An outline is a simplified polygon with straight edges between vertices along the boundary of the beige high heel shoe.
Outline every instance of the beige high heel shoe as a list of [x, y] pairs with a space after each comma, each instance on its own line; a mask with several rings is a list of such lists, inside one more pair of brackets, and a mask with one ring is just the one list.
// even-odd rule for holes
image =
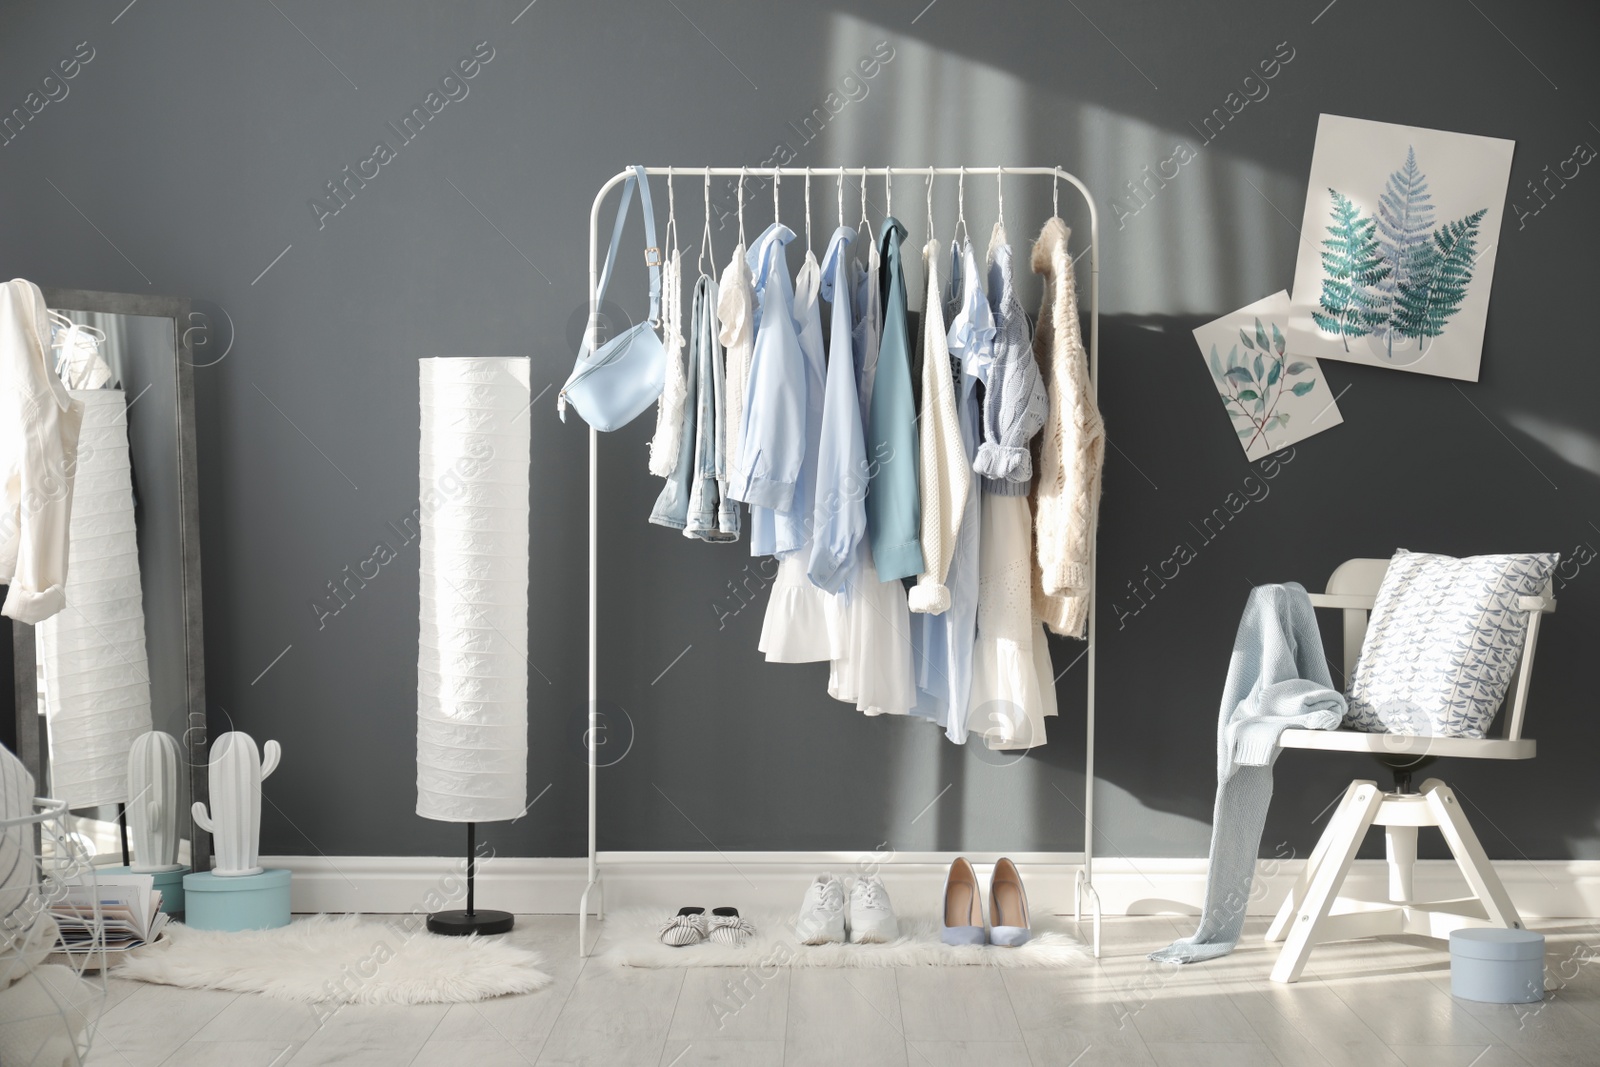
[[941, 936], [943, 942], [952, 945], [984, 945], [987, 940], [979, 884], [971, 864], [963, 857], [957, 857], [952, 863], [946, 880]]

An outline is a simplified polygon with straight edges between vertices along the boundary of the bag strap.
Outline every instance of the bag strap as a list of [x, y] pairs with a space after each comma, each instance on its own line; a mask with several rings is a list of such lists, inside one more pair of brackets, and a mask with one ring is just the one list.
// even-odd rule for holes
[[647, 244], [645, 258], [650, 274], [650, 309], [649, 320], [653, 326], [659, 324], [662, 256], [657, 240], [647, 173], [642, 165], [634, 165], [632, 174], [625, 181], [613, 231], [604, 266], [596, 289], [595, 302], [596, 309], [602, 303], [609, 284], [636, 184], [639, 191]]

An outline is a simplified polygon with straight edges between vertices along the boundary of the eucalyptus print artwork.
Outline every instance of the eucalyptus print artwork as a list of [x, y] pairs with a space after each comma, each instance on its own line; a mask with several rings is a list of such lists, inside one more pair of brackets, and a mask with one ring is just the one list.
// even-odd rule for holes
[[1290, 354], [1347, 361], [1469, 381], [1477, 380], [1482, 356], [1489, 299], [1514, 147], [1508, 140], [1324, 114], [1320, 116], [1295, 264], [1291, 311], [1282, 325]]
[[1281, 292], [1193, 331], [1234, 433], [1249, 460], [1259, 458], [1342, 422], [1317, 360], [1289, 353], [1285, 328], [1290, 306], [1288, 292]]

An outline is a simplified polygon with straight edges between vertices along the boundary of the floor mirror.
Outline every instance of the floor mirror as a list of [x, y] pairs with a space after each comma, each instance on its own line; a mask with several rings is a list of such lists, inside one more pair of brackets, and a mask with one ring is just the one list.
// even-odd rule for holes
[[69, 801], [78, 832], [107, 863], [122, 863], [126, 840], [113, 779], [119, 752], [124, 780], [130, 724], [142, 722], [177, 739], [182, 759], [178, 777], [179, 860], [197, 871], [209, 869], [210, 839], [191, 819], [191, 802], [206, 799], [206, 722], [190, 303], [174, 297], [42, 288], [53, 321], [58, 373], [86, 409], [75, 473], [66, 609], [35, 626], [13, 623], [11, 672], [17, 751], [45, 794]]

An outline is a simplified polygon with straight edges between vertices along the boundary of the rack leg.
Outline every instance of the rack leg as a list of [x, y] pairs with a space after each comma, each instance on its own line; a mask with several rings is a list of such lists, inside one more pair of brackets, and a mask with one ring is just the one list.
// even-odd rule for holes
[[1087, 897], [1091, 910], [1092, 932], [1092, 949], [1094, 958], [1098, 959], [1101, 955], [1102, 933], [1102, 905], [1097, 891], [1092, 882], [1085, 878], [1084, 872], [1080, 870], [1075, 878], [1074, 899], [1074, 923], [1081, 925], [1082, 919], [1082, 902]]
[[579, 958], [588, 957], [588, 936], [589, 900], [592, 892], [596, 895], [595, 916], [597, 921], [603, 921], [603, 887], [597, 878], [587, 884], [580, 901], [579, 920]]

